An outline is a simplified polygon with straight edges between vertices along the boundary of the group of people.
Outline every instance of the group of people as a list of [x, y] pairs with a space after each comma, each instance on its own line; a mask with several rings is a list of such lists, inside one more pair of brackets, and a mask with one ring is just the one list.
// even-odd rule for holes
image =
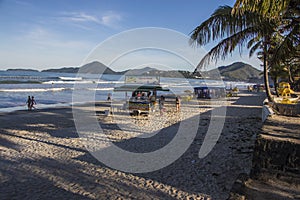
[[[153, 112], [155, 112], [156, 108], [156, 103], [157, 101], [155, 92], [151, 93], [150, 91], [146, 93], [146, 92], [145, 92], [136, 91], [132, 92], [132, 97], [129, 99], [135, 102], [141, 100], [143, 103], [143, 101], [151, 103], [150, 104], [150, 110]], [[164, 95], [161, 95], [159, 99], [158, 100], [158, 106], [160, 113], [162, 116], [166, 109], [165, 107], [165, 103], [166, 99]], [[179, 96], [177, 96], [175, 97], [176, 111], [179, 112], [180, 110], [180, 100]]]
[[34, 104], [35, 106], [36, 102], [34, 98], [34, 96], [30, 96], [32, 97], [28, 96], [27, 103], [26, 101], [28, 109], [29, 110], [35, 109]]
[[147, 96], [145, 92], [134, 92], [132, 93], [132, 97], [133, 97], [137, 100], [147, 100], [148, 99], [149, 101], [151, 94], [150, 90], [147, 94]]
[[[165, 109], [164, 107], [165, 99], [165, 98], [162, 94], [159, 100], [159, 107], [160, 113], [162, 116]], [[176, 107], [176, 108], [177, 113], [180, 109], [180, 100], [178, 96], [177, 95], [175, 99]]]

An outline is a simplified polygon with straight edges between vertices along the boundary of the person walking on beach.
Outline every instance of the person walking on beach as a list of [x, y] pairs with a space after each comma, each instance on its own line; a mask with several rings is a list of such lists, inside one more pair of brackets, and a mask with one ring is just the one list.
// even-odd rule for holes
[[151, 95], [150, 97], [150, 101], [151, 111], [154, 112], [155, 110], [156, 103], [156, 99], [155, 95]]
[[159, 103], [160, 115], [163, 115], [164, 108], [164, 104], [165, 98], [162, 94], [159, 100]]
[[107, 101], [111, 101], [112, 100], [111, 97], [111, 93], [108, 93]]
[[32, 108], [36, 109], [34, 105], [36, 105], [36, 101], [35, 100], [33, 95], [31, 98], [31, 102], [30, 107], [32, 111]]
[[33, 109], [31, 107], [31, 103], [32, 101], [30, 96], [29, 95], [26, 103], [27, 103], [28, 110], [29, 110]]
[[176, 100], [176, 111], [178, 112], [180, 109], [180, 101], [179, 97], [176, 97], [175, 102]]

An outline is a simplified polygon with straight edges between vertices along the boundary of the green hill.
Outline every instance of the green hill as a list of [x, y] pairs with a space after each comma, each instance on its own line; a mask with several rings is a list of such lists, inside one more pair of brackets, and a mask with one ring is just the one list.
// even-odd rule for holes
[[80, 67], [79, 72], [81, 73], [98, 74], [115, 74], [117, 73], [102, 63], [98, 62], [99, 61], [95, 61], [84, 65]]
[[118, 73], [114, 71], [109, 68], [105, 65], [97, 61], [93, 61], [95, 62], [88, 63], [80, 67], [66, 67], [58, 69], [49, 69], [41, 71], [43, 72], [48, 72], [65, 73], [76, 73], [81, 72], [79, 73], [96, 74], [103, 74], [101, 73], [108, 74], [114, 74]]
[[232, 64], [231, 65], [218, 67], [217, 69], [214, 69], [207, 72], [209, 77], [212, 78], [216, 77], [219, 73], [223, 78], [223, 80], [236, 81], [243, 81], [258, 80], [262, 78], [262, 71], [259, 70], [255, 68], [248, 64], [241, 62], [236, 62]]

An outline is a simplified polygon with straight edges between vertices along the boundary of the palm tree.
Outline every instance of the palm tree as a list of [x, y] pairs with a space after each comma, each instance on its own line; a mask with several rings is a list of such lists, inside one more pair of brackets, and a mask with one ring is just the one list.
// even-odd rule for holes
[[278, 24], [276, 20], [270, 20], [257, 13], [246, 11], [242, 14], [232, 14], [232, 8], [228, 6], [221, 6], [212, 14], [210, 18], [205, 21], [193, 30], [191, 36], [191, 44], [197, 43], [199, 45], [204, 45], [212, 41], [221, 40], [218, 44], [209, 51], [202, 59], [195, 70], [196, 71], [207, 65], [212, 61], [216, 61], [220, 58], [225, 59], [227, 55], [233, 52], [238, 47], [240, 51], [244, 48], [247, 43], [247, 49], [250, 49], [250, 57], [258, 49], [262, 49], [263, 55], [263, 59], [264, 75], [266, 92], [269, 102], [273, 100], [270, 90], [268, 77], [269, 63], [269, 57], [268, 50], [269, 52], [271, 37], [275, 33]]
[[[273, 52], [273, 55], [270, 59], [270, 66], [277, 66], [282, 64], [282, 62], [289, 62], [290, 60], [294, 61], [289, 63], [292, 65], [295, 64], [295, 60], [299, 60], [300, 52], [299, 54], [300, 34], [300, 0], [236, 0], [232, 12], [233, 15], [238, 15], [242, 14], [246, 11], [256, 12], [270, 20], [276, 19], [279, 22], [277, 34], [282, 39], [277, 44]], [[290, 64], [287, 68], [291, 68]]]

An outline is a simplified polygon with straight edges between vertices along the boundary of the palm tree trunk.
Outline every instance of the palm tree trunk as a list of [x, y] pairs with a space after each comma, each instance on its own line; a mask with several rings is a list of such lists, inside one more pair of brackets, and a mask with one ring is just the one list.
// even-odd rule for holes
[[[264, 81], [266, 93], [267, 97], [269, 101], [269, 102], [273, 102], [272, 94], [271, 93], [269, 84], [268, 69], [267, 65], [264, 64]], [[267, 62], [268, 61], [264, 62], [267, 63]]]
[[274, 87], [276, 94], [277, 97], [279, 97], [278, 90], [278, 80], [279, 80], [277, 76], [275, 76], [274, 79]]
[[294, 83], [294, 80], [291, 72], [291, 68], [292, 67], [288, 66], [288, 73], [289, 79], [289, 83], [292, 84]]
[[272, 94], [271, 94], [269, 82], [268, 70], [268, 66], [267, 49], [267, 43], [264, 44], [263, 59], [263, 64], [264, 72], [263, 70], [264, 80], [265, 88], [267, 97], [269, 102], [273, 102]]

